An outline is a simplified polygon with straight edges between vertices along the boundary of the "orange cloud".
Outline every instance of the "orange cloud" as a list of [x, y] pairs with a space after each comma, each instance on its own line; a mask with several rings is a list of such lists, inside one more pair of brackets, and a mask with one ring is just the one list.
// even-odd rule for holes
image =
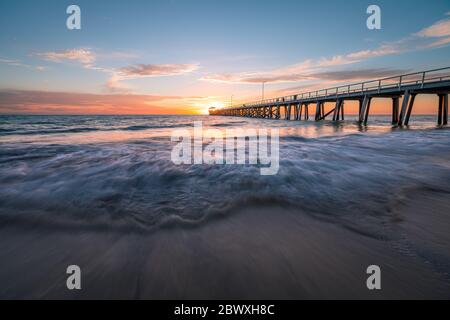
[[118, 94], [106, 94], [108, 95], [97, 94], [58, 92], [32, 91], [12, 90], [0, 90], [0, 113], [5, 114], [194, 114], [203, 112], [202, 108], [197, 108], [194, 103], [199, 97], [162, 96], [154, 95]]

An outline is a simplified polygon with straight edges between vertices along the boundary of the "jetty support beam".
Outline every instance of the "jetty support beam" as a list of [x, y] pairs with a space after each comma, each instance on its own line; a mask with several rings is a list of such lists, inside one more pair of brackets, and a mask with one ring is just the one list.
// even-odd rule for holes
[[412, 93], [411, 96], [407, 112], [405, 117], [404, 124], [405, 126], [409, 125], [409, 122], [413, 107], [416, 95], [415, 93]]
[[399, 118], [399, 101], [400, 97], [397, 96], [392, 98], [392, 124], [394, 125], [398, 124]]
[[401, 126], [405, 123], [404, 122], [408, 106], [410, 98], [410, 93], [407, 89], [404, 94], [402, 104], [402, 106], [399, 117], [398, 125]]
[[448, 123], [448, 94], [439, 94], [439, 100], [438, 119], [438, 125], [447, 125]]
[[369, 114], [372, 97], [365, 95], [361, 106], [360, 106], [359, 123], [362, 124], [367, 125], [368, 117]]

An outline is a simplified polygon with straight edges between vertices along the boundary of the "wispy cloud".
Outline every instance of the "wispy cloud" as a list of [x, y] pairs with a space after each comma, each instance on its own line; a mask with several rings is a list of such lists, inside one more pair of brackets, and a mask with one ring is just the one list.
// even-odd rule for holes
[[[445, 19], [439, 21], [415, 34], [418, 36], [423, 37], [433, 38], [442, 37], [446, 37], [450, 36], [450, 19]], [[447, 15], [449, 14], [448, 12]]]
[[275, 92], [279, 94], [290, 94], [297, 93], [301, 91], [310, 91], [347, 84], [350, 82], [357, 82], [369, 79], [373, 79], [386, 78], [410, 72], [412, 70], [405, 69], [375, 68], [370, 68], [366, 69], [359, 69], [347, 70], [329, 71], [319, 72], [311, 75], [311, 79], [314, 81], [307, 84], [280, 89]]
[[367, 69], [363, 69], [334, 71], [319, 72], [313, 75], [317, 79], [326, 79], [336, 81], [356, 81], [370, 79], [390, 77], [391, 76], [408, 73], [411, 70], [401, 69], [379, 68], [371, 68]]
[[96, 54], [91, 50], [87, 48], [80, 48], [78, 49], [74, 49], [59, 51], [54, 51], [39, 53], [37, 55], [45, 60], [58, 63], [71, 61], [74, 62], [78, 62], [87, 67], [92, 66], [96, 59]]
[[430, 44], [427, 45], [426, 48], [431, 48], [444, 46], [450, 44], [450, 37], [446, 37], [448, 38], [443, 38], [430, 43]]
[[[344, 55], [339, 55], [328, 58], [322, 58], [318, 60], [307, 60], [300, 63], [277, 69], [264, 72], [248, 72], [232, 74], [217, 74], [207, 75], [201, 78], [201, 80], [216, 82], [229, 83], [258, 84], [265, 82], [268, 83], [280, 83], [295, 82], [322, 79], [328, 79], [330, 75], [342, 76], [346, 72], [322, 72], [325, 70], [335, 67], [353, 64], [370, 58], [383, 56], [400, 52], [400, 46], [388, 45], [383, 45], [379, 48], [374, 50], [368, 50], [360, 51]], [[367, 76], [383, 74], [383, 77], [386, 73], [385, 69], [373, 70], [357, 70], [352, 72]]]
[[[270, 83], [283, 83], [296, 82], [320, 79], [326, 79], [330, 80], [331, 75], [339, 77], [333, 80], [341, 80], [344, 73], [323, 72], [334, 68], [346, 65], [355, 64], [369, 59], [404, 53], [418, 50], [429, 49], [443, 46], [450, 44], [450, 19], [444, 19], [416, 33], [395, 41], [383, 43], [372, 49], [366, 49], [349, 53], [344, 55], [338, 55], [330, 57], [326, 57], [316, 60], [311, 59], [282, 68], [266, 71], [210, 74], [202, 77], [201, 80], [213, 82], [249, 84], [259, 84], [263, 82]], [[366, 70], [361, 74], [361, 70], [357, 70], [357, 74], [368, 76], [364, 79], [370, 79], [371, 76], [385, 74], [386, 70], [381, 69], [374, 72], [376, 70]], [[346, 80], [352, 80], [351, 76]]]
[[117, 73], [112, 72], [112, 76], [107, 81], [105, 85], [105, 90], [110, 93], [129, 93], [133, 90], [128, 85], [122, 82], [123, 79], [116, 74]]
[[6, 64], [13, 66], [26, 66], [18, 60], [10, 59], [8, 59], [0, 58], [0, 62]]
[[110, 77], [105, 84], [105, 88], [108, 92], [115, 93], [130, 93], [131, 89], [124, 81], [138, 78], [151, 77], [174, 76], [190, 73], [198, 69], [199, 64], [135, 64], [120, 68], [107, 68], [98, 66], [97, 62], [98, 58], [117, 59], [128, 59], [137, 57], [135, 54], [123, 52], [113, 52], [105, 54], [99, 54], [88, 48], [78, 48], [59, 51], [52, 51], [35, 54], [45, 60], [57, 63], [74, 62], [81, 64], [85, 68], [110, 74]]
[[32, 69], [39, 71], [44, 71], [46, 68], [43, 66], [35, 66], [21, 62], [20, 60], [13, 59], [9, 59], [1, 58], [0, 56], [0, 63], [6, 64], [11, 66], [27, 68]]
[[125, 77], [145, 77], [168, 76], [179, 75], [192, 72], [198, 69], [198, 64], [137, 64], [126, 67], [118, 69], [119, 74]]
[[317, 61], [309, 60], [283, 68], [264, 72], [254, 72], [230, 74], [217, 74], [207, 75], [201, 78], [201, 80], [214, 82], [231, 83], [253, 84], [270, 83], [280, 83], [304, 81], [317, 79], [320, 74], [319, 70], [323, 70], [327, 68], [349, 64], [352, 64], [362, 59], [358, 57], [340, 56], [336, 56], [328, 59], [321, 59]]
[[173, 76], [181, 75], [191, 73], [198, 69], [199, 65], [197, 64], [136, 64], [116, 69], [111, 71], [111, 78], [107, 82], [105, 87], [110, 92], [119, 93], [119, 92], [123, 93], [130, 92], [131, 88], [123, 82], [126, 80], [141, 78]]

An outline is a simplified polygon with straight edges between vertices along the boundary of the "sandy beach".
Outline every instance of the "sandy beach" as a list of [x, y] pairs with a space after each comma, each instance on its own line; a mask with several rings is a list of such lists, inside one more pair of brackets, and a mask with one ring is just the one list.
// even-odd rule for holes
[[[271, 207], [245, 209], [225, 218], [220, 218], [192, 228], [169, 228], [150, 233], [78, 232], [39, 231], [12, 227], [2, 228], [2, 241], [0, 245], [0, 260], [9, 262], [0, 268], [2, 283], [0, 294], [3, 298], [62, 299], [320, 299], [395, 299], [450, 298], [450, 284], [448, 271], [450, 239], [447, 231], [449, 227], [448, 198], [437, 195], [412, 199], [411, 205], [395, 207], [398, 220], [387, 225], [399, 238], [391, 240], [373, 238], [307, 215], [299, 215], [294, 209]], [[74, 293], [65, 288], [65, 266], [75, 262], [83, 269], [82, 290]], [[366, 289], [366, 267], [377, 263], [382, 269], [382, 291], [371, 292]]]

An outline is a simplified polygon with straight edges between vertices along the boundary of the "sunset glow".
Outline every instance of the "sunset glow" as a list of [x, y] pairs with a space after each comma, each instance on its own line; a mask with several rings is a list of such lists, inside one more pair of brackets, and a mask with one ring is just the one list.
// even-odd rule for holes
[[[333, 8], [322, 17], [324, 4], [288, 2], [282, 16], [283, 21], [295, 21], [296, 12], [308, 10], [304, 27], [292, 22], [280, 29], [264, 22], [282, 14], [272, 8], [275, 4], [266, 5], [259, 15], [259, 19], [250, 26], [243, 17], [251, 15], [258, 2], [248, 1], [237, 11], [232, 9], [237, 3], [228, 3], [223, 12], [204, 1], [192, 3], [156, 1], [144, 2], [123, 14], [118, 1], [106, 2], [81, 0], [78, 4], [87, 13], [81, 30], [70, 31], [61, 24], [65, 17], [64, 4], [61, 5], [61, 19], [54, 19], [55, 9], [53, 1], [42, 1], [38, 5], [0, 4], [3, 25], [9, 30], [21, 30], [13, 36], [7, 32], [0, 35], [2, 46], [0, 53], [0, 113], [7, 114], [206, 114], [210, 107], [220, 108], [230, 105], [232, 95], [236, 104], [261, 99], [264, 81], [266, 98], [282, 96], [339, 85], [386, 77], [407, 72], [448, 66], [449, 62], [450, 17], [443, 2], [420, 4], [410, 13], [413, 24], [395, 18], [404, 11], [403, 6], [384, 1], [383, 29], [374, 33], [365, 27], [365, 4], [358, 1], [348, 1], [344, 3], [327, 2], [326, 6]], [[332, 28], [336, 34], [345, 34], [349, 46], [335, 46], [337, 39], [321, 26], [321, 20], [337, 21]], [[422, 114], [435, 113], [436, 105], [433, 98], [421, 99], [414, 113]], [[378, 101], [373, 113], [389, 113], [389, 106]], [[169, 14], [178, 23], [169, 25], [163, 17]], [[233, 13], [234, 27], [229, 27], [226, 16]], [[285, 43], [291, 44], [286, 50], [276, 48]], [[202, 19], [197, 19], [196, 12], [202, 11]], [[267, 44], [269, 34], [273, 45]], [[141, 25], [135, 29], [135, 22]]]

